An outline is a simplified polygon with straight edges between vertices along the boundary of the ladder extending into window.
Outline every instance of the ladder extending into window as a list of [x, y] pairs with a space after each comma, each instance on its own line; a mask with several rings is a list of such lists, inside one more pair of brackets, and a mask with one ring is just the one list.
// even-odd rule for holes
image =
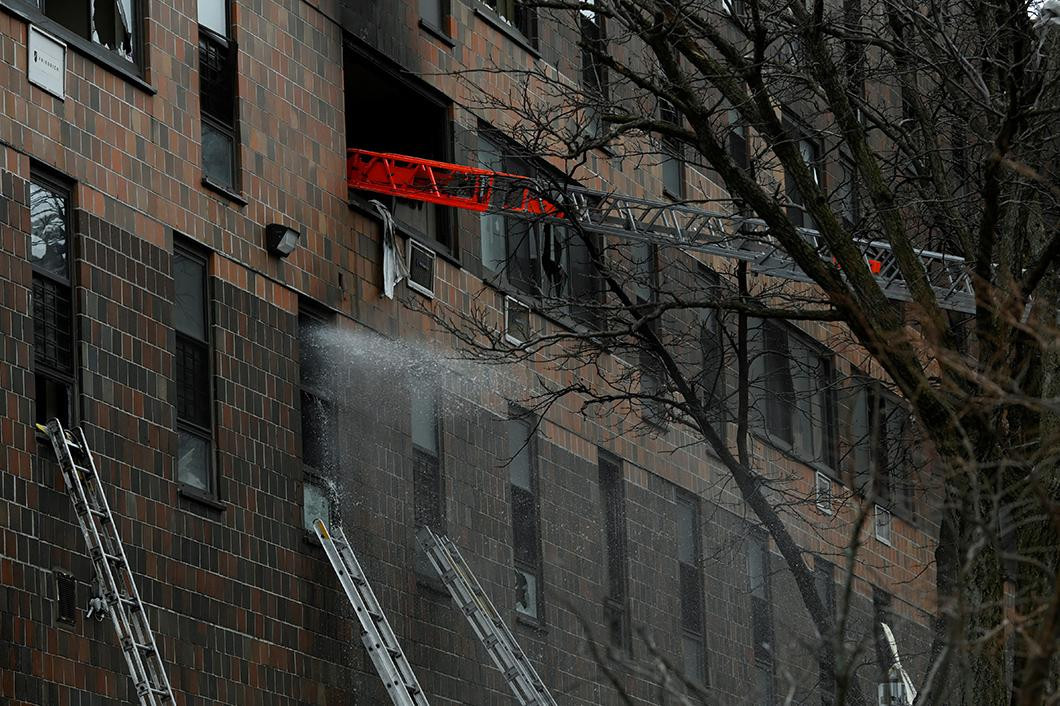
[[506, 623], [487, 596], [455, 544], [448, 537], [436, 535], [427, 525], [417, 531], [418, 541], [438, 575], [505, 679], [521, 706], [556, 706], [556, 702], [516, 641]]
[[96, 467], [83, 430], [78, 427], [76, 434], [64, 429], [58, 419], [53, 419], [45, 426], [36, 426], [49, 437], [74, 507], [102, 595], [102, 599], [118, 637], [141, 706], [172, 706], [176, 704], [161, 655], [148, 622], [145, 608], [142, 602]]
[[428, 701], [355, 555], [341, 527], [330, 531], [321, 519], [316, 519], [313, 524], [314, 530], [354, 610], [362, 629], [361, 638], [391, 700], [395, 706], [429, 706]]
[[[558, 192], [528, 177], [401, 155], [349, 149], [347, 161], [347, 181], [350, 189], [369, 191], [475, 211], [497, 213], [552, 221], [573, 220], [588, 233], [646, 242], [745, 261], [759, 274], [804, 282], [812, 282], [770, 234], [763, 220], [708, 211], [684, 204], [623, 196], [614, 193], [571, 187]], [[916, 253], [942, 308], [965, 313], [975, 312], [974, 290], [963, 258], [921, 249]], [[855, 240], [883, 292], [888, 298], [907, 302], [911, 296], [890, 245], [882, 241]], [[797, 231], [823, 260], [833, 261], [825, 243], [816, 230], [801, 228]]]

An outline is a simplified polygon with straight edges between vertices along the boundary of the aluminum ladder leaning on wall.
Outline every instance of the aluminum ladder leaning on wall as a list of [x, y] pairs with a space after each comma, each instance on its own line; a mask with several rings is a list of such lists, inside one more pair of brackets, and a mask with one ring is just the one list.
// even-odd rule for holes
[[362, 640], [391, 700], [395, 706], [429, 706], [428, 701], [394, 633], [384, 615], [377, 599], [342, 529], [337, 527], [331, 532], [319, 517], [313, 524], [314, 530], [354, 610], [362, 629]]
[[428, 526], [418, 529], [417, 538], [430, 562], [507, 682], [521, 706], [558, 706], [516, 640], [507, 625], [485, 593], [456, 546], [448, 537], [436, 535]]
[[103, 607], [93, 604], [92, 610], [103, 610], [111, 618], [141, 706], [174, 706], [176, 702], [142, 602], [96, 467], [83, 430], [78, 427], [76, 434], [63, 428], [58, 419], [53, 419], [45, 426], [37, 425], [50, 439], [81, 528], [102, 594]]

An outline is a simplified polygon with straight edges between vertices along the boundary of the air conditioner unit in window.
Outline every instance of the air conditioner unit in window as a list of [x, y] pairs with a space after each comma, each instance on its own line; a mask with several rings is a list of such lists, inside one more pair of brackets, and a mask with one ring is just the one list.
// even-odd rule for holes
[[890, 546], [892, 533], [892, 516], [889, 510], [878, 505], [875, 505], [875, 538], [879, 541]]
[[505, 297], [505, 322], [504, 335], [507, 342], [517, 345], [521, 344], [528, 340], [531, 334], [530, 321], [530, 310], [528, 306], [511, 297]]
[[435, 261], [435, 253], [431, 250], [409, 238], [407, 248], [408, 272], [409, 270], [408, 283], [410, 288], [428, 297], [434, 297]]
[[819, 472], [815, 472], [815, 501], [818, 511], [824, 514], [829, 515], [833, 514], [832, 480], [826, 474]]

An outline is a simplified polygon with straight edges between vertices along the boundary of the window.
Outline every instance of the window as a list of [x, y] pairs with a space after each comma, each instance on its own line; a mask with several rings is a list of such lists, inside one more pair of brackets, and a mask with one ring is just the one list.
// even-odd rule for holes
[[606, 590], [604, 602], [604, 611], [610, 644], [617, 649], [627, 652], [631, 650], [631, 634], [628, 610], [627, 580], [628, 572], [628, 554], [625, 525], [625, 504], [622, 469], [619, 461], [601, 451], [599, 463], [599, 480], [603, 509], [605, 533], [604, 544], [606, 575]]
[[529, 42], [532, 46], [537, 47], [537, 16], [535, 7], [528, 6], [519, 0], [484, 0], [485, 4], [495, 11], [498, 16], [509, 25], [519, 31]]
[[62, 184], [34, 173], [29, 186], [31, 236], [29, 257], [32, 268], [32, 300], [35, 396], [35, 422], [43, 424], [56, 417], [65, 427], [71, 424], [73, 412], [73, 396], [75, 367], [74, 316], [71, 275], [72, 269], [72, 248], [70, 202], [70, 189]]
[[582, 86], [586, 96], [588, 133], [590, 137], [600, 137], [604, 132], [605, 126], [602, 121], [602, 114], [608, 103], [609, 98], [607, 69], [599, 56], [606, 53], [607, 47], [603, 16], [594, 10], [596, 0], [582, 0], [582, 8], [579, 13], [579, 24], [581, 48], [581, 76]]
[[849, 158], [843, 157], [838, 162], [838, 180], [836, 184], [834, 197], [837, 204], [837, 209], [845, 225], [849, 228], [855, 227], [859, 222], [861, 217], [859, 192], [856, 173], [853, 162]]
[[541, 620], [541, 564], [539, 527], [540, 523], [537, 499], [537, 486], [532, 423], [523, 417], [509, 420], [507, 424], [513, 541], [513, 553], [516, 583], [516, 611], [535, 620]]
[[[710, 421], [719, 435], [725, 438], [726, 404], [725, 358], [724, 351], [726, 338], [721, 311], [714, 309], [703, 309], [700, 313], [699, 331], [700, 335], [701, 369], [699, 384], [702, 391], [701, 396], [703, 405]], [[717, 274], [701, 265], [700, 275], [704, 280], [703, 292], [720, 292], [720, 282]]]
[[773, 643], [773, 631], [770, 601], [770, 571], [768, 545], [765, 535], [754, 533], [749, 539], [748, 546], [747, 565], [751, 603], [751, 615], [754, 659], [756, 703], [765, 706], [772, 706]]
[[324, 312], [305, 302], [299, 306], [297, 337], [299, 360], [301, 438], [303, 471], [303, 526], [308, 531], [313, 532], [313, 522], [318, 518], [330, 523], [336, 519], [334, 509], [335, 495], [331, 479], [335, 471], [335, 451], [333, 440], [337, 434], [337, 424], [332, 389], [326, 366], [326, 342], [324, 335], [331, 322]]
[[[482, 264], [486, 273], [520, 291], [535, 297], [553, 299], [575, 320], [589, 326], [596, 326], [600, 323], [603, 283], [593, 258], [593, 248], [599, 248], [599, 240], [588, 234], [584, 235], [555, 223], [543, 223], [532, 219], [487, 212], [480, 217], [480, 243]], [[478, 163], [482, 168], [516, 174], [531, 176], [539, 171], [532, 162], [517, 155], [516, 148], [491, 129], [482, 127], [478, 137]], [[498, 189], [492, 198], [503, 203], [510, 198], [522, 198], [522, 192], [510, 194]]]
[[701, 521], [698, 497], [679, 490], [677, 497], [677, 545], [679, 568], [680, 612], [682, 639], [683, 670], [684, 676], [703, 685], [708, 684], [704, 628], [704, 604], [702, 562], [702, 549], [700, 533]]
[[735, 164], [746, 172], [751, 172], [751, 162], [747, 127], [736, 109], [729, 109], [728, 114], [729, 120], [728, 143], [728, 151]]
[[423, 23], [435, 29], [443, 29], [443, 20], [448, 14], [448, 0], [419, 0], [419, 6], [420, 16]]
[[830, 467], [835, 466], [835, 419], [834, 363], [831, 354], [790, 327], [774, 321], [751, 321], [749, 326], [755, 329], [749, 337], [752, 345], [763, 347], [754, 354], [751, 364], [752, 379], [756, 381], [752, 391], [759, 414], [764, 415], [764, 427], [773, 441], [789, 448], [804, 460]]
[[111, 52], [118, 57], [133, 64], [140, 64], [141, 42], [139, 32], [141, 25], [140, 4], [138, 0], [35, 0], [30, 0], [31, 7], [36, 5], [44, 15], [76, 36], [89, 41]]
[[[347, 47], [344, 56], [344, 68], [347, 145], [352, 148], [451, 162], [452, 150], [452, 131], [447, 100], [422, 83], [415, 82], [381, 68], [379, 60]], [[456, 219], [452, 208], [424, 202], [365, 192], [366, 198], [376, 199], [388, 206], [401, 232], [423, 240], [433, 241], [432, 247], [455, 257], [459, 255], [455, 234]]]
[[873, 491], [878, 501], [886, 505], [892, 505], [911, 516], [915, 511], [915, 469], [920, 461], [918, 440], [914, 419], [908, 407], [900, 398], [884, 389], [882, 383], [855, 371], [844, 389], [844, 430], [846, 453], [845, 464], [848, 475], [852, 478], [855, 490], [863, 494]]
[[216, 494], [213, 470], [213, 406], [211, 325], [208, 305], [207, 256], [188, 246], [176, 245], [173, 257], [173, 275], [175, 292], [174, 311], [174, 326], [176, 333], [175, 375], [178, 440], [178, 460], [177, 479], [182, 485], [208, 495]]
[[[821, 697], [821, 706], [833, 706], [835, 700], [836, 686], [835, 679], [833, 637], [828, 634], [822, 637], [824, 641], [818, 661]], [[827, 614], [834, 619], [836, 610], [835, 574], [834, 564], [815, 556], [814, 573], [815, 583], [818, 595]]]
[[[634, 302], [639, 311], [630, 312], [636, 319], [649, 313], [647, 305], [658, 300], [659, 279], [658, 264], [658, 249], [654, 244], [643, 241], [635, 241], [629, 249], [631, 264], [631, 284]], [[666, 372], [661, 362], [654, 354], [645, 339], [642, 343], [639, 358], [640, 388], [645, 421], [655, 424], [664, 424], [666, 419], [667, 406], [660, 398], [665, 394]], [[656, 336], [661, 335], [661, 321], [656, 317], [645, 325], [645, 329], [650, 331]]]
[[202, 154], [203, 178], [209, 184], [230, 191], [237, 189], [238, 144], [236, 127], [237, 87], [237, 48], [230, 35], [227, 0], [198, 0], [199, 32], [199, 77], [202, 132]]
[[[663, 137], [661, 141], [662, 151], [662, 173], [664, 194], [676, 199], [684, 199], [684, 159], [682, 145], [672, 137]], [[678, 127], [681, 123], [680, 117], [673, 104], [660, 99], [660, 118]]]
[[[800, 192], [792, 172], [785, 168], [784, 173], [785, 191], [788, 202], [787, 213], [792, 222], [797, 226], [816, 230], [816, 226], [804, 207], [804, 197]], [[810, 172], [811, 179], [816, 186], [821, 187], [820, 156], [820, 148], [817, 142], [806, 136], [803, 129], [792, 124], [789, 119], [788, 124], [789, 131], [796, 134], [797, 144], [799, 155]]]
[[[429, 526], [437, 534], [445, 534], [444, 489], [440, 456], [440, 438], [439, 405], [436, 391], [432, 386], [411, 390], [411, 434], [413, 465], [413, 507], [415, 527]], [[415, 559], [415, 570], [423, 576], [433, 578], [435, 574], [425, 553], [417, 544]]]

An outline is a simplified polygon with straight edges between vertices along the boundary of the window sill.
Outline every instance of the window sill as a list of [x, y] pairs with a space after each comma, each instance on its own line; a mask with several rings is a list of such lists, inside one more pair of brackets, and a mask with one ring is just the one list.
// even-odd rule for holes
[[22, 0], [0, 0], [0, 8], [62, 40], [71, 48], [95, 63], [116, 74], [126, 81], [149, 95], [156, 95], [156, 89], [144, 80], [140, 68], [114, 54], [109, 50], [74, 33], [69, 29], [44, 15], [33, 5]]
[[242, 207], [248, 204], [247, 200], [239, 193], [232, 191], [225, 187], [217, 184], [204, 176], [202, 179], [202, 185], [208, 189], [223, 196], [227, 199], [237, 204]]
[[483, 5], [474, 8], [474, 14], [484, 21], [487, 24], [504, 34], [511, 40], [533, 57], [540, 60], [542, 57], [539, 51], [533, 47], [528, 38], [517, 29], [503, 20], [495, 13]]
[[228, 505], [212, 495], [188, 485], [182, 483], [178, 485], [178, 495], [182, 497], [211, 509], [222, 512], [227, 510]]
[[533, 632], [538, 637], [544, 638], [549, 633], [543, 622], [540, 618], [535, 618], [515, 610], [515, 623]]
[[420, 29], [438, 41], [451, 48], [455, 48], [456, 42], [440, 28], [429, 23], [422, 19], [420, 19], [418, 24]]

